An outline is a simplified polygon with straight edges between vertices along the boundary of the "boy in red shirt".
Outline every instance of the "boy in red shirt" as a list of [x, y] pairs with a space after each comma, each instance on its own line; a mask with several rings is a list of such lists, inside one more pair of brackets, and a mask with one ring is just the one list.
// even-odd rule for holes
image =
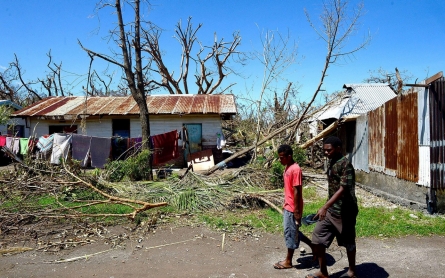
[[299, 231], [303, 210], [302, 183], [302, 172], [300, 167], [293, 159], [293, 149], [288, 145], [281, 145], [278, 149], [278, 153], [281, 164], [285, 166], [283, 177], [284, 179], [284, 203], [283, 220], [284, 236], [287, 249], [287, 255], [284, 261], [277, 262], [274, 266], [275, 269], [285, 269], [293, 267], [292, 260], [294, 252], [299, 246], [300, 239], [309, 246], [312, 247], [311, 241]]

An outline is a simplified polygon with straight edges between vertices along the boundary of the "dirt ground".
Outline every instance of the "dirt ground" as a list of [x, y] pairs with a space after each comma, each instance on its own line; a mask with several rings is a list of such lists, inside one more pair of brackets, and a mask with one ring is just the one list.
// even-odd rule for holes
[[[146, 224], [147, 229], [140, 228], [135, 229], [134, 224], [124, 224], [111, 227], [97, 226], [86, 227], [79, 223], [61, 226], [51, 226], [45, 223], [42, 227], [33, 226], [14, 233], [14, 237], [0, 233], [0, 277], [107, 277], [264, 277], [302, 277], [317, 271], [317, 264], [313, 262], [309, 248], [302, 243], [308, 252], [301, 255], [297, 249], [294, 259], [294, 269], [274, 270], [273, 264], [283, 259], [286, 253], [283, 237], [279, 234], [259, 233], [247, 227], [243, 227], [232, 233], [213, 231], [203, 225], [187, 221], [187, 216], [176, 215], [175, 221], [155, 224]], [[381, 278], [386, 277], [445, 277], [445, 238], [441, 236], [419, 237], [410, 236], [396, 239], [378, 238], [357, 238], [357, 277]], [[347, 260], [344, 248], [337, 247], [335, 240], [328, 252], [328, 270], [333, 278], [339, 277], [346, 272]], [[358, 188], [357, 195], [363, 206], [384, 206], [394, 208], [398, 206]], [[326, 193], [326, 185], [323, 176], [313, 176], [320, 191]], [[45, 237], [37, 237], [31, 230], [39, 232], [48, 231]]]
[[[308, 274], [316, 271], [317, 266], [313, 263], [309, 252], [303, 255], [296, 252], [294, 259], [295, 269], [275, 270], [271, 265], [284, 258], [286, 250], [281, 235], [255, 234], [244, 237], [229, 236], [221, 232], [212, 231], [202, 226], [195, 225], [171, 228], [167, 226], [158, 228], [155, 233], [151, 232], [143, 237], [138, 237], [123, 226], [110, 227], [103, 235], [103, 240], [97, 237], [89, 243], [55, 252], [35, 251], [39, 246], [33, 246], [32, 242], [14, 244], [17, 247], [29, 246], [35, 250], [4, 256], [0, 257], [0, 277], [130, 277], [304, 277]], [[428, 277], [430, 273], [435, 277], [445, 277], [445, 244], [443, 237], [408, 237], [393, 239], [380, 239], [358, 238], [357, 271], [358, 277]], [[328, 251], [328, 268], [332, 277], [339, 277], [346, 271], [347, 261], [344, 249], [334, 243]], [[118, 243], [112, 243], [109, 238], [121, 238]]]

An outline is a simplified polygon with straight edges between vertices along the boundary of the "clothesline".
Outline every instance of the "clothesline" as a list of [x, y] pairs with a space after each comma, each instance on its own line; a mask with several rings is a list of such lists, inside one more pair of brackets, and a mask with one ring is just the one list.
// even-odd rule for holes
[[[71, 148], [72, 158], [81, 161], [81, 166], [86, 167], [90, 161], [92, 167], [103, 168], [110, 156], [114, 159], [118, 159], [125, 153], [130, 151], [135, 152], [139, 151], [142, 146], [142, 137], [130, 138], [124, 138], [119, 136], [105, 137], [101, 137], [82, 135], [74, 133], [53, 133], [55, 134], [40, 136], [38, 139], [33, 137], [27, 138], [23, 138], [0, 135], [0, 147], [6, 147], [16, 154], [40, 153], [47, 156], [51, 151], [50, 161], [54, 164], [59, 164], [61, 156], [66, 159]], [[174, 129], [173, 131], [153, 136], [150, 137], [150, 147], [153, 151], [153, 164], [157, 164], [164, 163], [179, 156], [178, 147], [178, 132]]]

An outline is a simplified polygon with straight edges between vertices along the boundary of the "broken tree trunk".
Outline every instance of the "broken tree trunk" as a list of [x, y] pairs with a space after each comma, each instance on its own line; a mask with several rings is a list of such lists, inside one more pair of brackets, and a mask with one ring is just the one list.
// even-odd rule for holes
[[284, 126], [276, 130], [257, 143], [234, 154], [216, 165], [211, 168], [207, 171], [206, 175], [208, 175], [212, 173], [221, 168], [224, 168], [227, 163], [228, 162], [238, 157], [247, 153], [256, 147], [257, 147], [263, 144], [270, 139], [274, 137], [284, 131], [288, 128], [301, 123], [302, 117], [295, 119]]
[[338, 121], [335, 121], [329, 126], [321, 132], [318, 135], [307, 141], [299, 147], [303, 148], [301, 149], [305, 149], [308, 147], [312, 146], [314, 143], [323, 138], [338, 126]]

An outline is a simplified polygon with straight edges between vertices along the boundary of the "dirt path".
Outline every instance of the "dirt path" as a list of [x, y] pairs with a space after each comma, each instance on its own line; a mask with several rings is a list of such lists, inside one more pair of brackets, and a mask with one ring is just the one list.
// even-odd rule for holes
[[[63, 250], [56, 253], [43, 252], [34, 250], [14, 255], [0, 257], [0, 277], [116, 277], [283, 277], [302, 277], [317, 270], [311, 261], [311, 255], [296, 256], [296, 268], [284, 270], [274, 270], [272, 264], [284, 258], [285, 250], [281, 235], [260, 234], [241, 239], [225, 237], [223, 249], [222, 244], [223, 234], [209, 230], [203, 227], [189, 227], [169, 228], [165, 227], [157, 229], [156, 233], [140, 238], [130, 236], [113, 249], [106, 241], [98, 241], [68, 250]], [[445, 264], [442, 260], [445, 256], [445, 242], [443, 237], [434, 236], [421, 238], [411, 237], [396, 239], [358, 239], [357, 267], [358, 277], [428, 277], [430, 273], [435, 277], [445, 277]], [[333, 244], [328, 253], [329, 270], [332, 277], [338, 277], [345, 272], [347, 261], [344, 250]], [[110, 233], [122, 235], [126, 231], [119, 227], [110, 228]], [[55, 261], [79, 258], [72, 262], [57, 262]]]

